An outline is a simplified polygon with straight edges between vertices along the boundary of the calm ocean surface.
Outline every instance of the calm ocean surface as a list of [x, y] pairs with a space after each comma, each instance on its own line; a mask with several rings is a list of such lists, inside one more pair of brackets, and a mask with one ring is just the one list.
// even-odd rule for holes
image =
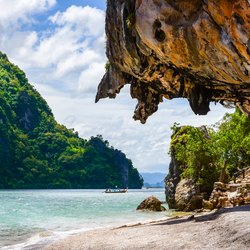
[[165, 200], [164, 189], [143, 189], [141, 190], [129, 190], [128, 193], [114, 194], [106, 194], [102, 192], [105, 190], [30, 190], [0, 191], [0, 249], [37, 249], [44, 245], [72, 234], [87, 230], [139, 222], [144, 222], [149, 220], [160, 219], [168, 216], [168, 212], [162, 212], [158, 213], [150, 212], [142, 212], [136, 211], [136, 208], [142, 200], [152, 195], [163, 201]]

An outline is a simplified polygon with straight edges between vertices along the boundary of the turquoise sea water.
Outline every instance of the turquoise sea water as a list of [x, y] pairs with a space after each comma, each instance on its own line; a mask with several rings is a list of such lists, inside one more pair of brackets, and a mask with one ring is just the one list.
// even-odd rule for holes
[[164, 199], [164, 189], [151, 189], [147, 190], [131, 190], [127, 193], [113, 194], [106, 194], [102, 192], [105, 190], [28, 190], [0, 191], [0, 249], [36, 249], [44, 245], [72, 234], [87, 230], [105, 227], [119, 226], [130, 223], [134, 223], [163, 218], [167, 216], [169, 212], [159, 212], [161, 213], [136, 211], [136, 208], [142, 200], [152, 195], [163, 201]]

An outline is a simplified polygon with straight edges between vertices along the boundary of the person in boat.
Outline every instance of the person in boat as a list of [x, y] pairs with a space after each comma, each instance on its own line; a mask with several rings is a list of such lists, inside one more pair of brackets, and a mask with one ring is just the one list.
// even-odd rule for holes
[[105, 193], [126, 193], [128, 189], [119, 189], [115, 188], [117, 189], [111, 189], [109, 188], [105, 190]]

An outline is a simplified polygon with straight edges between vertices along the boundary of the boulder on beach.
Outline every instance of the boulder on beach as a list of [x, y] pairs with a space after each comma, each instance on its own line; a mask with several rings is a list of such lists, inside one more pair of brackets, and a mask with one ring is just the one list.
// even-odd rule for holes
[[151, 196], [141, 202], [139, 206], [138, 205], [137, 210], [141, 210], [156, 211], [165, 211], [166, 209], [166, 208], [162, 206], [162, 202], [160, 200], [153, 196]]

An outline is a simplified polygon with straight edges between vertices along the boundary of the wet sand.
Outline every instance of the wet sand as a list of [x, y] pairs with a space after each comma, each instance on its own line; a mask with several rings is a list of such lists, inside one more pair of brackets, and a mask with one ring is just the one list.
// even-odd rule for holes
[[189, 250], [198, 249], [217, 250], [215, 249], [246, 250], [250, 249], [250, 205], [239, 207], [222, 209], [203, 214], [196, 214], [192, 216], [188, 216], [179, 218], [173, 218], [162, 221], [126, 226], [116, 228], [95, 230], [68, 237], [66, 239], [56, 242], [49, 246], [45, 247], [46, 250], [62, 250], [66, 249], [75, 250], [85, 249], [102, 250], [116, 250], [124, 249], [128, 250], [139, 249], [143, 250], [152, 249], [165, 249], [170, 250], [185, 249]]

